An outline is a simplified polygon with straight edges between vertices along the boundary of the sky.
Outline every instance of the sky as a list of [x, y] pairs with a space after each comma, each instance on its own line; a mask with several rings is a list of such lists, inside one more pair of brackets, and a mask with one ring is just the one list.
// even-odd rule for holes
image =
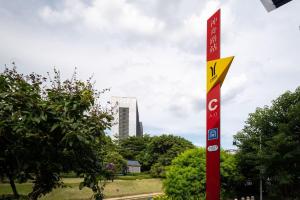
[[25, 73], [35, 72], [46, 76], [55, 67], [61, 71], [63, 77], [70, 78], [76, 66], [79, 79], [85, 80], [92, 75], [98, 91], [110, 87], [110, 91], [102, 95], [103, 102], [109, 101], [110, 96], [137, 97], [140, 119], [143, 123], [145, 133], [152, 135], [173, 134], [186, 138], [198, 146], [205, 146], [206, 61], [206, 21], [217, 9], [221, 8], [221, 57], [235, 56], [222, 88], [221, 129], [221, 143], [223, 148], [228, 149], [232, 148], [233, 135], [243, 128], [249, 114], [259, 107], [270, 105], [272, 100], [288, 90], [293, 91], [300, 85], [300, 68], [298, 60], [300, 53], [300, 1], [295, 0], [269, 13], [264, 8], [259, 0], [243, 1], [237, 0], [44, 0], [0, 0], [0, 70], [3, 71], [5, 64], [16, 63], [18, 71]]

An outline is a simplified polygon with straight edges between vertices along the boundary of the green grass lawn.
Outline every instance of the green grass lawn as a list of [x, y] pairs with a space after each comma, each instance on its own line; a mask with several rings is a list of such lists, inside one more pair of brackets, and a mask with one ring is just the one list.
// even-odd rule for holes
[[144, 179], [152, 179], [152, 176], [148, 173], [130, 173], [124, 176], [124, 175], [117, 176], [116, 179], [121, 180], [129, 180]]
[[[17, 184], [16, 183], [19, 194], [23, 195], [27, 195], [31, 190], [32, 192], [32, 184], [30, 183], [24, 183], [22, 184]], [[1, 182], [0, 187], [0, 195], [7, 194], [12, 194], [12, 190], [11, 189], [10, 184], [6, 184], [8, 183], [2, 184]]]
[[[106, 197], [115, 197], [131, 195], [140, 194], [159, 192], [162, 192], [162, 181], [159, 179], [139, 179], [135, 180], [114, 180], [114, 182], [108, 182], [105, 187], [104, 193]], [[41, 198], [41, 200], [86, 200], [90, 198], [92, 194], [91, 190], [87, 188], [81, 190], [77, 189], [79, 184], [82, 179], [78, 178], [66, 178], [62, 180], [68, 187], [56, 189], [47, 195]], [[28, 194], [31, 190], [32, 184], [30, 183], [25, 183], [23, 184], [17, 184], [17, 188], [19, 193], [24, 195]], [[12, 192], [9, 184], [0, 184], [0, 195], [7, 194], [12, 194]]]

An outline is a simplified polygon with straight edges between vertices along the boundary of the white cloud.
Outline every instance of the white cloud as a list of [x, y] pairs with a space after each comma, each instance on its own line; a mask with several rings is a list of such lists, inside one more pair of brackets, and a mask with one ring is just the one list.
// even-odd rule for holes
[[77, 0], [75, 3], [69, 0], [65, 0], [64, 7], [61, 9], [50, 8], [49, 6], [45, 6], [40, 12], [41, 17], [48, 22], [71, 23], [83, 23], [84, 26], [92, 29], [96, 29], [102, 31], [116, 32], [119, 31], [126, 31], [137, 32], [143, 34], [152, 34], [161, 30], [164, 28], [164, 23], [155, 18], [144, 15], [133, 5], [128, 3], [124, 0], [95, 0], [89, 5], [84, 5], [81, 1]]
[[88, 8], [79, 0], [64, 0], [63, 3], [63, 8], [58, 10], [50, 7], [49, 5], [45, 5], [44, 7], [39, 10], [39, 14], [42, 18], [44, 20], [49, 23], [69, 23], [78, 20], [82, 17], [82, 11], [83, 11]]

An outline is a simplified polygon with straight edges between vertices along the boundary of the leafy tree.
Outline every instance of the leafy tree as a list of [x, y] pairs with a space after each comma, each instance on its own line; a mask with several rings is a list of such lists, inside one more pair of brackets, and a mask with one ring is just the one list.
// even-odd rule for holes
[[147, 171], [150, 169], [148, 165], [147, 164], [147, 160], [144, 159], [144, 155], [147, 147], [149, 144], [151, 140], [151, 137], [148, 135], [146, 134], [141, 137], [130, 137], [119, 140], [118, 145], [118, 151], [125, 159], [130, 160], [136, 160], [140, 162], [142, 166], [142, 168], [141, 166], [142, 171]]
[[165, 175], [165, 167], [171, 164], [172, 160], [178, 155], [188, 149], [194, 148], [194, 145], [189, 141], [181, 137], [172, 135], [163, 135], [159, 136], [156, 136], [151, 139], [151, 141], [147, 147], [145, 152], [143, 156], [149, 166], [151, 166], [151, 173], [153, 176], [160, 177], [164, 177]]
[[190, 142], [181, 137], [170, 135], [165, 135], [150, 137], [149, 135], [145, 135], [142, 137], [130, 137], [125, 139], [119, 140], [118, 146], [118, 150], [121, 155], [126, 159], [131, 160], [137, 160], [141, 163], [142, 167], [142, 171], [150, 171], [153, 176], [158, 177], [165, 177], [165, 167], [171, 164], [172, 159], [176, 157], [179, 154], [187, 149], [194, 148], [194, 145]]
[[111, 166], [110, 168], [112, 175], [118, 174], [125, 173], [127, 168], [127, 163], [125, 159], [117, 152], [115, 151], [111, 151], [113, 152], [108, 152], [105, 157], [105, 161], [106, 165]]
[[[181, 154], [173, 160], [171, 166], [167, 168], [166, 178], [164, 181], [164, 186], [166, 195], [171, 199], [181, 199], [200, 200], [205, 199], [205, 192], [206, 174], [206, 152], [205, 148], [197, 148], [188, 150]], [[221, 151], [221, 164], [222, 194], [223, 198], [228, 192], [231, 188], [231, 184], [239, 179], [239, 177], [236, 171], [236, 162], [234, 156], [223, 151]]]
[[159, 177], [163, 178], [167, 175], [165, 174], [166, 172], [166, 166], [165, 166], [160, 162], [156, 162], [158, 163], [155, 163], [151, 166], [150, 173], [153, 177]]
[[104, 149], [106, 153], [106, 154], [110, 152], [118, 152], [118, 147], [112, 140], [110, 136], [106, 135], [104, 138], [104, 142], [105, 144]]
[[220, 162], [221, 166], [220, 165], [221, 183], [221, 190], [222, 194], [221, 195], [224, 199], [236, 197], [236, 195], [240, 193], [239, 192], [243, 178], [237, 169], [237, 161], [236, 156], [232, 154], [225, 151], [221, 150], [220, 158]]
[[118, 146], [118, 150], [121, 155], [126, 159], [131, 160], [136, 160], [139, 154], [144, 150], [151, 139], [149, 135], [144, 135], [141, 137], [130, 137], [122, 139], [119, 140]]
[[[30, 156], [30, 151], [26, 148], [25, 143], [26, 135], [23, 131], [31, 125], [28, 121], [36, 121], [40, 119], [35, 117], [39, 111], [36, 106], [41, 101], [40, 88], [41, 81], [43, 81], [41, 76], [36, 76], [34, 73], [27, 77], [27, 81], [22, 74], [18, 74], [15, 69], [11, 70], [5, 69], [5, 71], [0, 74], [0, 176], [8, 178], [15, 197], [19, 197], [15, 184], [15, 180], [22, 182], [26, 181], [30, 176], [28, 175]], [[27, 82], [31, 79], [31, 83]]]
[[[76, 79], [76, 74], [69, 80], [61, 81], [59, 72], [55, 70], [53, 80], [50, 79], [51, 87], [44, 87], [46, 79], [39, 75], [33, 74], [26, 76], [19, 74], [14, 68], [13, 70], [5, 69], [0, 78], [0, 111], [0, 142], [1, 146], [0, 159], [0, 171], [1, 175], [9, 178], [14, 191], [14, 185], [13, 182], [16, 178], [21, 177], [25, 180], [32, 174], [34, 179], [33, 191], [29, 194], [30, 198], [35, 200], [42, 195], [48, 193], [54, 188], [63, 185], [60, 177], [60, 173], [73, 171], [84, 176], [84, 181], [80, 184], [80, 188], [86, 186], [91, 188], [95, 194], [94, 196], [97, 200], [104, 198], [102, 193], [103, 187], [98, 183], [106, 178], [108, 174], [104, 162], [104, 158], [106, 151], [104, 147], [107, 145], [107, 141], [104, 130], [110, 127], [112, 116], [97, 104], [97, 99], [99, 94], [92, 86], [89, 80], [85, 82]], [[14, 192], [17, 197], [17, 191]]]
[[[241, 174], [247, 179], [251, 179], [254, 185], [258, 185], [259, 176], [261, 175], [264, 182], [265, 194], [274, 199], [294, 199], [300, 196], [300, 183], [299, 179], [300, 175], [300, 93], [300, 87], [293, 92], [287, 92], [282, 95], [272, 102], [271, 107], [258, 108], [255, 112], [250, 114], [242, 131], [239, 132], [235, 137], [239, 150], [237, 154], [237, 157]], [[256, 188], [255, 188], [258, 193], [257, 186]]]

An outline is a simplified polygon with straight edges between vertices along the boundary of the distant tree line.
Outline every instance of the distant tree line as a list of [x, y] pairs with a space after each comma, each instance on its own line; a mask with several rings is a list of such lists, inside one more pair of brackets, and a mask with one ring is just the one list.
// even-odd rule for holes
[[150, 172], [153, 177], [159, 177], [164, 178], [167, 166], [171, 165], [172, 160], [185, 150], [195, 148], [195, 146], [189, 141], [181, 137], [172, 135], [165, 134], [158, 136], [154, 136], [152, 137], [146, 134], [142, 137], [130, 137], [125, 139], [119, 140], [118, 145], [118, 151], [125, 159], [130, 160], [136, 160], [141, 163], [142, 171]]

